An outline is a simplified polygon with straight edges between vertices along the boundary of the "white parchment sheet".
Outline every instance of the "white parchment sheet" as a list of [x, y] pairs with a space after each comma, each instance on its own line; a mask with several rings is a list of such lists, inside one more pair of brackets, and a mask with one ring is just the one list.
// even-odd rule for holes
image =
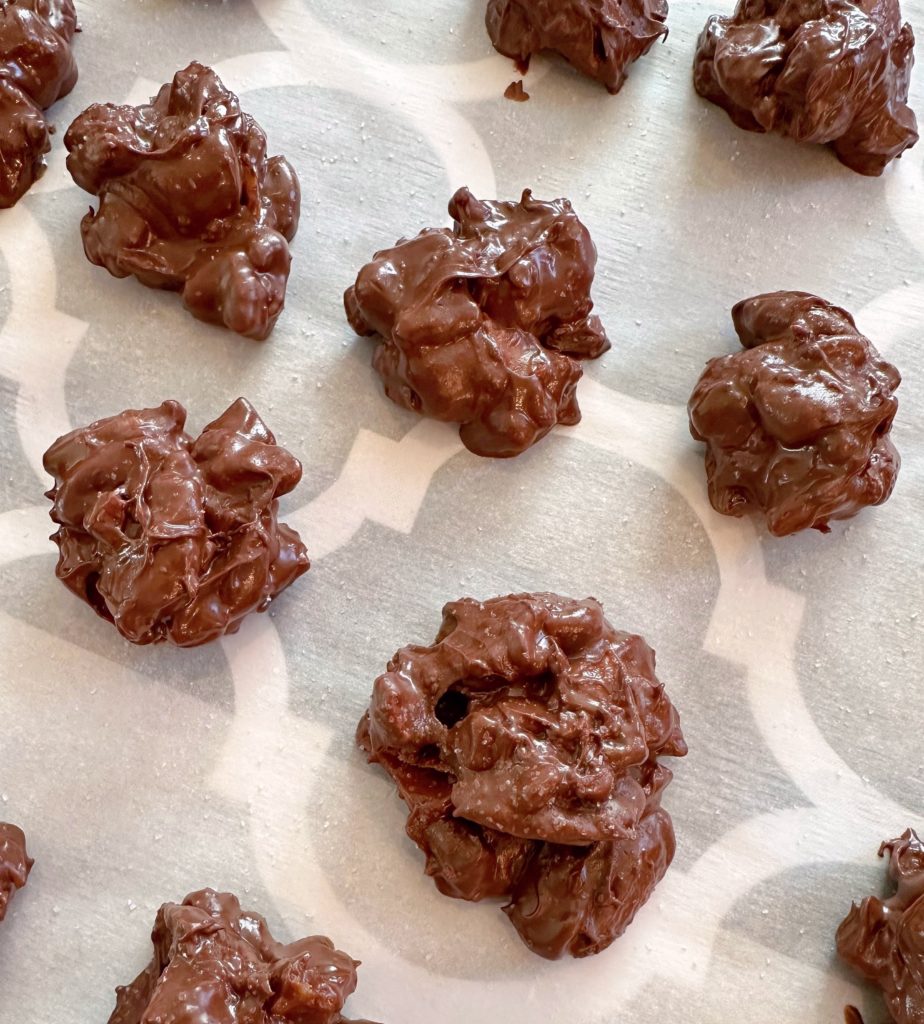
[[[15, 209], [0, 213], [0, 814], [26, 828], [36, 868], [0, 930], [0, 1023], [97, 1024], [109, 1018], [115, 984], [128, 982], [148, 957], [155, 908], [205, 884], [235, 891], [285, 938], [321, 931], [364, 963], [348, 1012], [393, 1024], [586, 1024], [684, 1019], [699, 1024], [835, 1024], [847, 999], [880, 1021], [884, 1011], [833, 959], [833, 931], [853, 899], [882, 888], [878, 843], [924, 821], [921, 513], [924, 502], [924, 143], [875, 180], [851, 173], [827, 151], [741, 132], [691, 90], [694, 42], [709, 12], [732, 9], [732, 0], [672, 0], [669, 39], [636, 64], [616, 98], [555, 59], [537, 59], [525, 80], [530, 102], [514, 105], [501, 95], [516, 74], [487, 41], [481, 0], [80, 0], [79, 85], [52, 113], [59, 127], [47, 175]], [[440, 897], [403, 829], [404, 811], [384, 774], [366, 766], [352, 739], [374, 679], [399, 645], [433, 639], [445, 600], [531, 589], [600, 598], [613, 624], [647, 636], [691, 747], [666, 795], [680, 844], [673, 868], [630, 930], [602, 956], [552, 964], [529, 954], [498, 909]], [[41, 454], [61, 432], [122, 409], [180, 399], [196, 432], [243, 393], [306, 469], [282, 510], [307, 543], [313, 570], [234, 637], [195, 651], [131, 647], [56, 581]], [[594, 296], [614, 348], [587, 368], [578, 394], [585, 418], [513, 461], [482, 460], [463, 450], [453, 427], [421, 420], [387, 402], [370, 365], [372, 346], [348, 329], [340, 298], [363, 262], [402, 235], [447, 222], [446, 201], [462, 183], [484, 198], [569, 196], [600, 250]], [[176, 297], [112, 278], [83, 258], [78, 223], [90, 200], [66, 176], [61, 138], [67, 123], [92, 101], [140, 102], [193, 58], [213, 64], [301, 175], [304, 199], [285, 314], [263, 345], [193, 321]], [[847, 524], [778, 541], [708, 508], [700, 448], [688, 436], [684, 404], [707, 358], [736, 349], [729, 313], [734, 301], [775, 287], [811, 290], [845, 307], [904, 376], [893, 436], [904, 460], [893, 498]], [[924, 0], [903, 0], [904, 14], [924, 37]], [[915, 74], [911, 104], [924, 116], [924, 67]]]

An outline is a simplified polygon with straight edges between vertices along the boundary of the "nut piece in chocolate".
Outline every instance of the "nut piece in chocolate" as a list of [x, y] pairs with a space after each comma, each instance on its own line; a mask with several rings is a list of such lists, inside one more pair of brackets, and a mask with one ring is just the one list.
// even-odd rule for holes
[[454, 227], [426, 230], [374, 255], [344, 296], [349, 323], [357, 333], [379, 338], [372, 363], [384, 382], [386, 395], [399, 405], [435, 419], [459, 423], [461, 440], [470, 451], [483, 456], [508, 457], [522, 453], [559, 423], [573, 425], [581, 419], [575, 390], [582, 373], [580, 360], [601, 355], [610, 346], [599, 319], [593, 315], [590, 294], [597, 254], [589, 233], [565, 198], [544, 203], [525, 191], [519, 203], [480, 201], [463, 187], [448, 204]]
[[0, 922], [4, 919], [11, 899], [16, 890], [21, 888], [25, 885], [34, 862], [27, 854], [25, 836], [21, 829], [11, 824], [0, 822]]
[[840, 161], [861, 174], [875, 176], [918, 140], [916, 117], [907, 104], [915, 38], [910, 24], [903, 24], [898, 0], [739, 0], [734, 15], [710, 17], [699, 39], [694, 66], [694, 85], [700, 95], [724, 108], [737, 126], [750, 131], [778, 133], [802, 142], [831, 145]]
[[78, 26], [73, 0], [0, 0], [0, 208], [9, 208], [19, 200], [44, 171], [44, 155], [51, 149], [49, 125], [43, 112], [72, 90], [77, 80], [77, 66], [70, 46]]
[[44, 455], [44, 467], [56, 482], [47, 495], [52, 501], [51, 519], [60, 526], [52, 538], [60, 548], [56, 575], [127, 639], [139, 645], [164, 641], [183, 647], [196, 646], [237, 631], [244, 616], [263, 609], [310, 566], [304, 547], [296, 531], [277, 521], [278, 498], [292, 490], [301, 478], [301, 464], [277, 442], [251, 404], [241, 397], [194, 439], [184, 431], [186, 412], [177, 401], [167, 401], [156, 408], [125, 411], [62, 436]]
[[[181, 904], [165, 903], [158, 911], [152, 933], [153, 960], [130, 985], [117, 988], [117, 1002], [108, 1024], [203, 1024], [246, 1024], [351, 1024], [340, 1012], [356, 987], [358, 962], [336, 948], [326, 936], [306, 937], [286, 945], [274, 940], [262, 915], [242, 910], [236, 896], [205, 889], [187, 895]], [[372, 1024], [367, 1021], [356, 1021], [352, 1024]]]
[[[880, 988], [894, 1024], [919, 1024], [924, 1018], [924, 846], [913, 829], [908, 829], [901, 838], [882, 843], [878, 856], [889, 855], [888, 875], [896, 888], [895, 894], [887, 899], [871, 896], [854, 905], [838, 929], [836, 939], [838, 953], [843, 960], [864, 978]], [[861, 1024], [862, 1020], [855, 1008], [847, 1008]]]
[[76, 119], [65, 136], [68, 169], [78, 185], [99, 199], [99, 208], [86, 214], [80, 226], [87, 258], [120, 279], [131, 275], [149, 287], [181, 291], [185, 307], [196, 317], [258, 340], [267, 338], [283, 308], [290, 267], [289, 243], [296, 233], [300, 207], [300, 187], [292, 166], [280, 155], [267, 158], [265, 134], [211, 69], [194, 62], [175, 76], [148, 105], [137, 107], [93, 104]]
[[655, 675], [654, 653], [641, 637], [612, 629], [597, 600], [576, 601], [547, 592], [504, 596], [483, 603], [467, 598], [445, 605], [441, 630], [432, 646], [409, 645], [397, 652], [375, 684], [369, 710], [358, 726], [357, 741], [369, 758], [387, 770], [408, 808], [407, 833], [426, 855], [426, 871], [443, 894], [467, 900], [500, 899], [511, 922], [531, 951], [548, 958], [590, 956], [606, 948], [624, 931], [668, 868], [676, 847], [671, 819], [659, 802], [672, 773], [658, 759], [687, 753], [677, 713]]
[[627, 67], [650, 50], [655, 41], [667, 35], [668, 0], [489, 0], [486, 16], [486, 26], [493, 45], [501, 53], [515, 60], [521, 70], [525, 71], [532, 55], [544, 50], [556, 50], [582, 73], [603, 83], [611, 93], [618, 93], [625, 81]]
[[751, 512], [763, 512], [769, 532], [781, 537], [810, 527], [827, 533], [829, 521], [851, 518], [865, 507], [884, 503], [892, 491], [901, 461], [888, 433], [898, 406], [893, 393], [902, 380], [896, 368], [881, 358], [869, 340], [858, 331], [850, 313], [806, 292], [782, 291], [757, 296], [738, 303], [731, 314], [744, 351], [710, 360], [688, 403], [691, 435], [708, 446], [705, 458], [710, 502], [718, 512], [739, 517]]

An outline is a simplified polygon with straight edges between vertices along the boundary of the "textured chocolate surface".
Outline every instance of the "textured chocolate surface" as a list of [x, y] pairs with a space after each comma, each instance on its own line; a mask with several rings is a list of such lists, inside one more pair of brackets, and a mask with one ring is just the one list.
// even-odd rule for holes
[[59, 548], [57, 576], [101, 616], [113, 622], [124, 637], [138, 645], [166, 640], [179, 646], [196, 646], [237, 630], [244, 615], [265, 609], [274, 597], [310, 567], [299, 535], [277, 520], [277, 498], [293, 489], [301, 478], [301, 463], [280, 446], [250, 403], [239, 398], [195, 440], [184, 431], [186, 411], [174, 400], [152, 409], [128, 410], [67, 434], [53, 444], [44, 457], [45, 470], [54, 477], [52, 518], [60, 527], [53, 537]]
[[532, 55], [543, 50], [555, 50], [583, 73], [602, 82], [611, 93], [617, 93], [625, 81], [627, 66], [649, 51], [656, 40], [667, 35], [668, 0], [489, 0], [486, 17], [488, 34], [498, 51], [516, 61], [524, 71]]
[[599, 356], [610, 346], [589, 297], [597, 254], [589, 234], [566, 200], [538, 201], [526, 190], [519, 203], [478, 201], [467, 189], [460, 189], [448, 205], [454, 228], [426, 230], [374, 255], [345, 294], [347, 317], [356, 333], [380, 337], [372, 363], [384, 381], [386, 394], [399, 405], [437, 419], [461, 424], [460, 435], [465, 446], [479, 455], [501, 457], [518, 455], [544, 436], [556, 423], [575, 424], [581, 419], [575, 391], [582, 370], [579, 359]]
[[50, 149], [50, 130], [43, 111], [72, 90], [77, 80], [77, 67], [70, 45], [77, 27], [73, 0], [0, 0], [0, 208], [12, 207], [44, 170], [44, 156]]
[[[887, 1006], [895, 1024], [922, 1024], [924, 1020], [924, 847], [914, 830], [908, 829], [901, 838], [882, 843], [878, 855], [889, 855], [888, 873], [897, 890], [887, 899], [871, 896], [854, 905], [838, 929], [836, 938], [838, 953], [843, 960], [866, 979], [881, 988]], [[850, 1024], [852, 1012], [861, 1024], [859, 1012], [849, 1007], [846, 1020]]]
[[27, 854], [25, 837], [21, 829], [11, 824], [0, 822], [0, 922], [4, 919], [10, 901], [15, 891], [25, 885], [34, 861]]
[[902, 380], [896, 368], [881, 358], [869, 340], [858, 332], [850, 313], [808, 293], [776, 291], [745, 300], [733, 307], [733, 322], [745, 351], [710, 360], [689, 401], [690, 428], [695, 439], [706, 442], [706, 466], [710, 501], [717, 511], [737, 517], [756, 510], [764, 514], [770, 532], [780, 537], [810, 527], [827, 532], [829, 520], [850, 518], [866, 506], [884, 503], [892, 491], [901, 461], [888, 433], [898, 405], [893, 393]]
[[266, 135], [212, 70], [194, 62], [163, 87], [150, 104], [138, 107], [93, 104], [76, 119], [65, 136], [68, 169], [79, 186], [99, 198], [99, 209], [85, 215], [81, 227], [86, 257], [118, 278], [132, 275], [146, 286], [181, 291], [185, 307], [196, 317], [259, 340], [268, 337], [283, 307], [290, 266], [289, 241], [296, 235], [300, 208], [300, 187], [293, 168], [282, 156], [266, 157]]
[[181, 904], [167, 903], [159, 909], [152, 932], [153, 960], [129, 986], [117, 988], [117, 1004], [108, 1024], [321, 1024], [350, 1024], [340, 1011], [356, 987], [358, 962], [336, 948], [327, 937], [310, 936], [285, 945], [274, 940], [262, 915], [242, 910], [236, 896], [205, 889], [189, 894]]
[[397, 652], [375, 684], [369, 709], [358, 729], [358, 744], [390, 774], [409, 810], [407, 833], [427, 856], [426, 870], [443, 894], [469, 900], [505, 898], [504, 909], [523, 941], [536, 953], [549, 958], [592, 955], [607, 947], [623, 932], [669, 866], [675, 849], [670, 817], [660, 806], [661, 793], [672, 775], [657, 757], [687, 753], [676, 711], [655, 676], [653, 652], [641, 637], [613, 630], [596, 600], [575, 601], [549, 593], [510, 595], [481, 603], [467, 598], [445, 605], [442, 626], [433, 646], [408, 646]]
[[888, 163], [918, 141], [916, 118], [907, 103], [915, 37], [909, 24], [903, 24], [898, 0], [739, 0], [734, 15], [710, 17], [700, 37], [694, 65], [694, 85], [701, 95], [724, 108], [739, 127], [758, 132], [773, 131], [800, 141], [831, 145], [841, 162], [861, 174], [880, 175]]

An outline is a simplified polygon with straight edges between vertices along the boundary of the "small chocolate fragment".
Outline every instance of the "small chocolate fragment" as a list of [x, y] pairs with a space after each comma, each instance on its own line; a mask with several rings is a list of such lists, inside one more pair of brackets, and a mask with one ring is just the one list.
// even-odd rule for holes
[[750, 131], [773, 132], [804, 142], [831, 145], [840, 161], [861, 174], [875, 176], [918, 140], [916, 117], [907, 104], [915, 38], [910, 24], [902, 24], [899, 0], [739, 0], [733, 16], [711, 15], [699, 39], [694, 66], [694, 85], [700, 95], [724, 108], [737, 126]]
[[515, 102], [525, 102], [530, 98], [523, 85], [523, 80], [519, 79], [510, 83], [505, 90], [504, 97]]
[[49, 125], [43, 112], [72, 90], [77, 80], [77, 66], [70, 46], [78, 26], [73, 0], [0, 0], [0, 208], [12, 207], [42, 174], [45, 165], [44, 156], [51, 148]]
[[[356, 987], [359, 962], [338, 950], [326, 936], [310, 936], [285, 945], [274, 940], [262, 915], [242, 910], [236, 896], [204, 888], [187, 896], [181, 904], [165, 903], [158, 911], [152, 933], [153, 960], [130, 985], [117, 988], [117, 1002], [108, 1024], [235, 1024], [351, 1024], [339, 1011]], [[352, 1024], [371, 1024], [355, 1020]]]
[[25, 885], [34, 862], [27, 854], [25, 836], [21, 829], [11, 824], [0, 822], [0, 922], [4, 919], [10, 901], [15, 891]]
[[375, 684], [369, 710], [359, 725], [357, 741], [368, 757], [389, 772], [409, 810], [407, 833], [427, 856], [426, 870], [443, 894], [467, 900], [505, 898], [504, 910], [528, 948], [546, 958], [593, 955], [609, 946], [626, 928], [668, 868], [675, 850], [672, 824], [659, 799], [672, 774], [657, 758], [686, 754], [678, 715], [655, 675], [653, 652], [641, 637], [612, 629], [597, 600], [573, 601], [547, 592], [496, 598], [483, 603], [468, 598], [445, 605], [441, 629], [432, 647], [410, 645], [397, 652]]
[[780, 537], [811, 527], [827, 533], [829, 520], [852, 518], [864, 507], [884, 503], [892, 491], [901, 461], [888, 434], [898, 405], [893, 393], [902, 380], [896, 368], [881, 358], [869, 340], [858, 332], [851, 314], [807, 292], [783, 291], [756, 296], [738, 303], [731, 314], [744, 351], [710, 360], [688, 403], [692, 437], [707, 444], [706, 468], [710, 501], [719, 513], [740, 517], [752, 511], [763, 512], [770, 532]]
[[196, 646], [237, 631], [244, 616], [263, 609], [310, 566], [299, 534], [277, 521], [278, 497], [291, 491], [301, 479], [301, 463], [279, 445], [251, 404], [240, 397], [195, 440], [183, 431], [187, 412], [177, 401], [167, 401], [157, 408], [126, 411], [64, 435], [44, 455], [44, 467], [56, 482], [47, 495], [54, 502], [50, 517], [60, 526], [52, 538], [59, 546], [58, 577], [102, 617], [113, 622], [125, 638], [138, 644], [166, 641], [182, 647]]
[[627, 67], [650, 50], [655, 41], [667, 36], [668, 0], [489, 0], [486, 16], [487, 30], [495, 49], [514, 60], [522, 72], [526, 70], [532, 55], [544, 50], [555, 50], [581, 72], [603, 83], [610, 93], [617, 93], [625, 82]]
[[[886, 900], [871, 896], [854, 905], [838, 929], [836, 939], [838, 953], [845, 962], [867, 980], [880, 987], [894, 1024], [920, 1024], [924, 1019], [924, 846], [913, 829], [908, 829], [900, 839], [884, 842], [879, 849], [879, 856], [889, 853], [889, 877], [896, 887], [896, 893]], [[845, 1018], [849, 1024], [863, 1021], [854, 1007], [848, 1007]]]
[[575, 392], [582, 370], [579, 359], [599, 357], [610, 346], [589, 296], [597, 254], [589, 234], [567, 200], [538, 201], [526, 189], [519, 203], [479, 201], [464, 187], [453, 196], [448, 209], [455, 222], [453, 228], [429, 229], [373, 256], [344, 296], [349, 323], [359, 335], [379, 335], [373, 365], [383, 379], [387, 396], [403, 407], [440, 420], [461, 423], [461, 441], [475, 454], [505, 458], [522, 453], [559, 423], [573, 425], [581, 419]]
[[138, 107], [94, 104], [77, 117], [65, 136], [68, 169], [78, 185], [100, 199], [98, 211], [90, 211], [80, 224], [87, 259], [120, 278], [132, 275], [149, 287], [181, 291], [185, 307], [196, 317], [262, 341], [270, 334], [283, 307], [290, 266], [289, 243], [297, 232], [301, 191], [293, 167], [281, 156], [266, 157], [266, 135], [212, 70], [194, 61], [164, 86], [150, 104]]

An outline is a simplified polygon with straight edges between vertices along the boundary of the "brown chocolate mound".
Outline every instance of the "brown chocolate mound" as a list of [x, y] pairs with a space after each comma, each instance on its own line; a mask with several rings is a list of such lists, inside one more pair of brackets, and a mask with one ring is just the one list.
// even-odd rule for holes
[[448, 209], [455, 222], [451, 229], [428, 229], [373, 256], [344, 296], [349, 322], [358, 334], [380, 336], [372, 363], [384, 381], [386, 394], [399, 405], [438, 420], [461, 423], [460, 436], [466, 447], [480, 456], [509, 457], [522, 453], [559, 423], [573, 425], [581, 419], [574, 389], [583, 372], [579, 360], [599, 356], [610, 346], [589, 297], [597, 254], [589, 233], [565, 198], [543, 203], [525, 191], [519, 203], [479, 201], [464, 187], [452, 198]]
[[0, 208], [12, 207], [42, 174], [45, 165], [44, 156], [51, 148], [49, 126], [43, 112], [72, 90], [77, 80], [77, 66], [70, 46], [78, 26], [73, 0], [0, 0]]
[[76, 119], [65, 136], [68, 169], [78, 185], [100, 199], [98, 211], [90, 211], [80, 224], [87, 258], [120, 279], [132, 275], [149, 287], [181, 291], [185, 307], [196, 317], [256, 339], [267, 338], [283, 308], [290, 267], [289, 242], [296, 233], [300, 207], [300, 187], [292, 166], [281, 156], [266, 157], [266, 135], [211, 69], [194, 62], [163, 87], [150, 104], [138, 107], [93, 104]]
[[[845, 962], [866, 979], [881, 988], [886, 1004], [895, 1024], [920, 1024], [924, 1019], [924, 846], [913, 829], [908, 829], [900, 838], [881, 844], [879, 856], [889, 853], [889, 877], [896, 887], [895, 895], [884, 900], [872, 895], [853, 907], [838, 929], [836, 939], [838, 953]], [[848, 1023], [851, 1011], [862, 1024], [859, 1013], [853, 1008], [848, 1008]]]
[[0, 822], [0, 922], [4, 919], [11, 899], [15, 891], [25, 885], [34, 862], [27, 854], [25, 836], [21, 829], [11, 824]]
[[184, 432], [186, 412], [178, 402], [167, 401], [157, 408], [126, 411], [64, 435], [44, 455], [45, 470], [54, 477], [51, 517], [60, 526], [52, 538], [59, 545], [58, 577], [127, 639], [138, 644], [167, 641], [182, 647], [199, 645], [237, 630], [244, 616], [263, 609], [310, 566], [299, 535], [277, 520], [278, 497], [291, 491], [301, 478], [301, 465], [275, 438], [251, 405], [241, 397], [195, 439]]
[[898, 405], [893, 393], [902, 379], [894, 366], [882, 359], [869, 340], [858, 332], [850, 313], [808, 293], [787, 291], [764, 294], [739, 302], [732, 311], [734, 324], [745, 351], [710, 360], [689, 401], [690, 428], [694, 439], [705, 442], [709, 498], [716, 511], [738, 517], [757, 510], [764, 514], [770, 533], [780, 537], [810, 527], [827, 533], [829, 520], [848, 519], [865, 507], [884, 503], [892, 491], [901, 461], [888, 434]]
[[576, 601], [545, 592], [496, 598], [483, 603], [468, 598], [445, 605], [441, 629], [432, 647], [410, 645], [397, 652], [375, 684], [369, 710], [358, 728], [358, 745], [390, 774], [409, 809], [407, 833], [427, 856], [426, 870], [443, 894], [467, 900], [505, 898], [505, 912], [528, 947], [543, 957], [586, 956], [605, 950], [626, 928], [668, 868], [675, 850], [671, 817], [660, 806], [660, 795], [672, 776], [657, 758], [687, 753], [677, 713], [654, 674], [654, 653], [641, 637], [612, 629], [595, 599]]
[[627, 67], [648, 51], [657, 39], [667, 36], [668, 0], [489, 0], [486, 16], [486, 26], [493, 45], [501, 53], [515, 60], [521, 70], [525, 71], [532, 55], [544, 50], [556, 50], [581, 72], [603, 83], [611, 93], [617, 93], [625, 82]]
[[918, 140], [916, 117], [907, 104], [915, 38], [909, 23], [902, 24], [899, 0], [739, 0], [734, 15], [710, 17], [699, 39], [694, 66], [694, 85], [700, 95], [724, 108], [738, 127], [757, 132], [773, 131], [805, 143], [830, 144], [840, 160], [851, 169], [865, 175], [880, 175], [886, 166]]
[[204, 889], [188, 895], [181, 904], [165, 903], [158, 911], [152, 933], [153, 960], [130, 985], [117, 988], [117, 1002], [108, 1024], [203, 1024], [287, 1024], [351, 1024], [339, 1011], [356, 987], [358, 962], [336, 948], [328, 938], [321, 936], [306, 937], [286, 945], [275, 941], [261, 915], [242, 910], [236, 896]]

